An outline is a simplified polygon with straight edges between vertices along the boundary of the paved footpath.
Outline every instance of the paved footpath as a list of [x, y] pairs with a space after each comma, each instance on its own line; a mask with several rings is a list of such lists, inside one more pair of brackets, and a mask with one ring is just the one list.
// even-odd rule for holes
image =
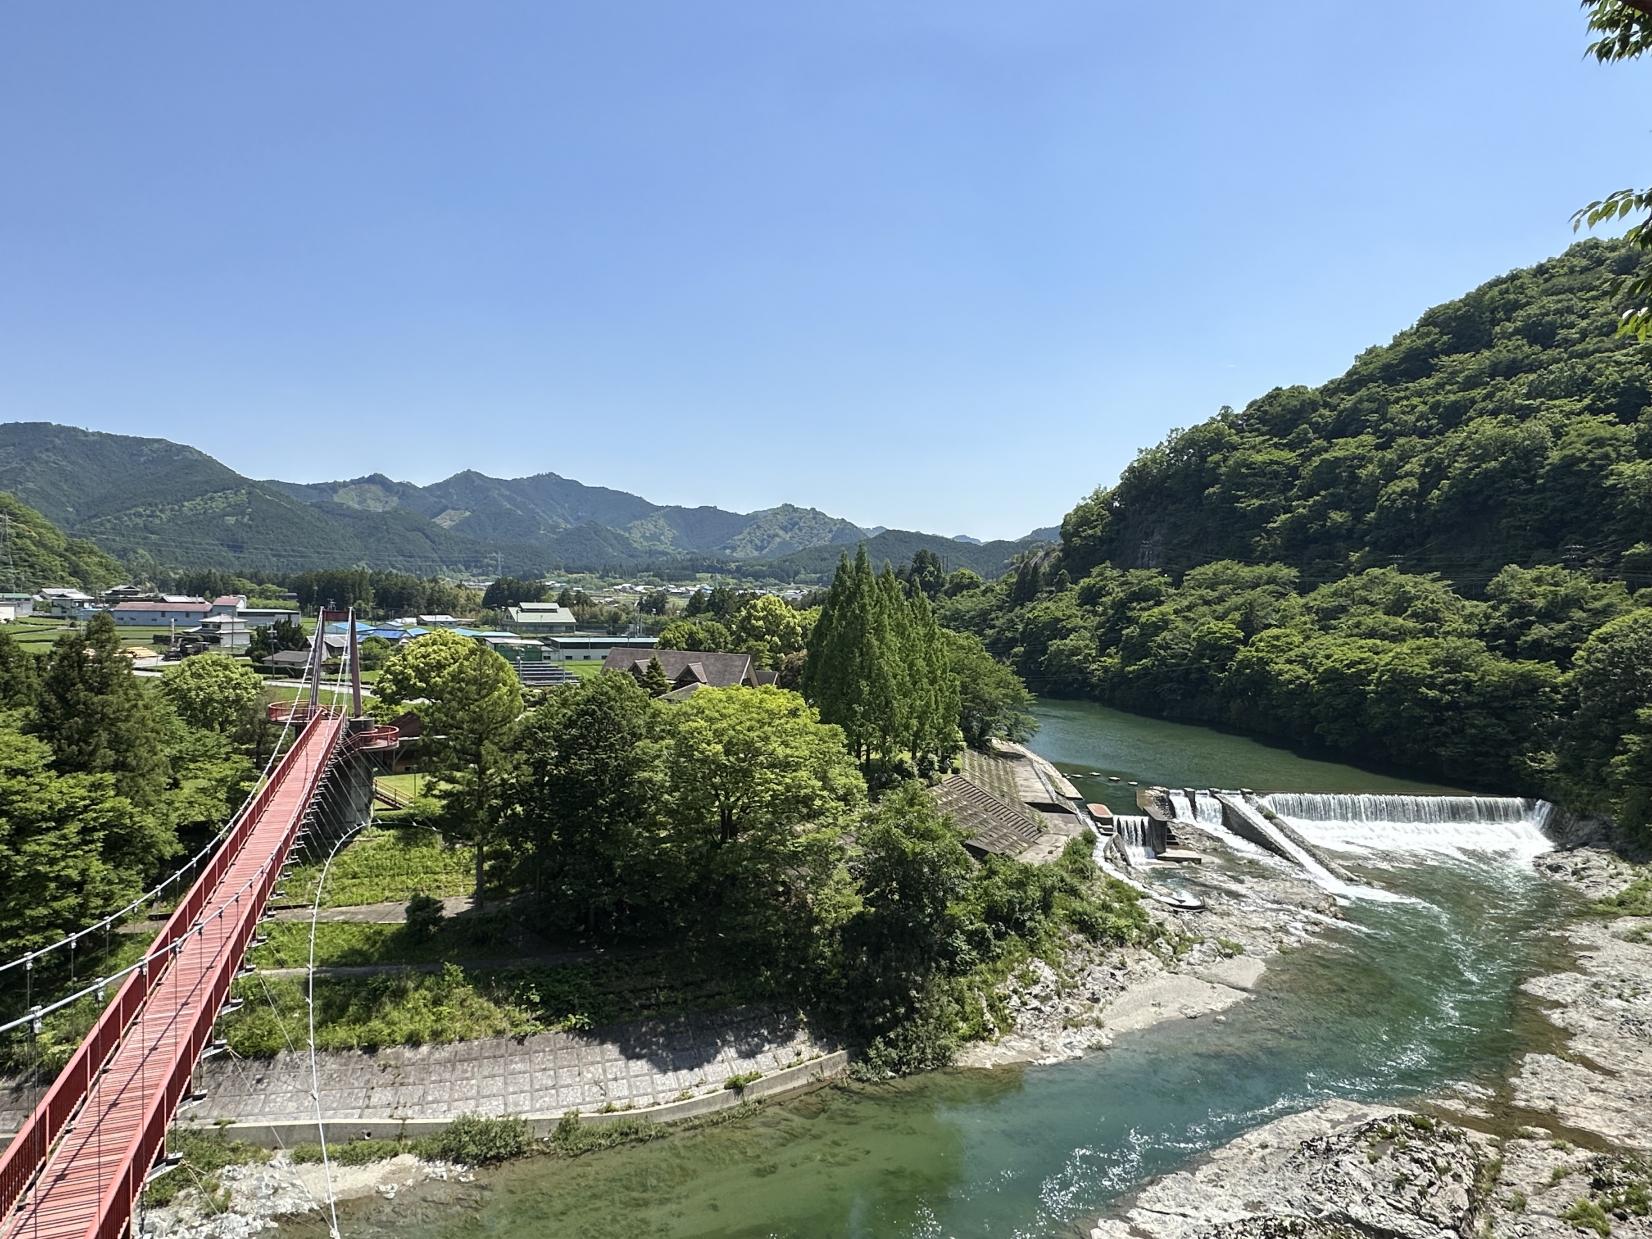
[[[329, 1118], [346, 1121], [444, 1118], [460, 1114], [543, 1114], [650, 1106], [674, 1100], [683, 1094], [720, 1090], [730, 1076], [772, 1072], [838, 1048], [816, 1040], [794, 1017], [756, 1008], [635, 1023], [584, 1033], [548, 1033], [521, 1039], [499, 1038], [437, 1046], [392, 1048], [375, 1052], [328, 1052], [319, 1059], [322, 1105]], [[189, 1111], [192, 1121], [303, 1120], [313, 1118], [308, 1055], [284, 1053], [271, 1060], [212, 1060], [198, 1076], [208, 1097]]]
[[[813, 1036], [795, 1016], [753, 1007], [615, 1026], [584, 1033], [548, 1033], [520, 1039], [499, 1038], [423, 1047], [396, 1047], [373, 1052], [324, 1052], [318, 1060], [324, 1113], [335, 1122], [449, 1118], [459, 1114], [548, 1114], [658, 1105], [691, 1094], [720, 1091], [729, 1076], [772, 1073], [839, 1048]], [[202, 1065], [196, 1081], [208, 1096], [188, 1110], [190, 1121], [312, 1121], [308, 1054], [283, 1052], [272, 1059], [232, 1060], [223, 1055]], [[0, 1131], [16, 1130], [24, 1094], [0, 1086]]]

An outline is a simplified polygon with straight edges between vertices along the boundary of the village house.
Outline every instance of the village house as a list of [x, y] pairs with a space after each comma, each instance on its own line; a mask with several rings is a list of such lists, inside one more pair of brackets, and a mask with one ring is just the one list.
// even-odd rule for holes
[[72, 618], [93, 602], [91, 595], [75, 588], [51, 587], [38, 591], [39, 609], [43, 613], [61, 618]]
[[758, 686], [760, 682], [750, 654], [740, 653], [657, 650], [613, 649], [604, 660], [603, 671], [619, 671], [629, 673], [641, 683], [646, 678], [651, 662], [658, 661], [671, 687], [666, 699], [681, 699], [704, 687]]

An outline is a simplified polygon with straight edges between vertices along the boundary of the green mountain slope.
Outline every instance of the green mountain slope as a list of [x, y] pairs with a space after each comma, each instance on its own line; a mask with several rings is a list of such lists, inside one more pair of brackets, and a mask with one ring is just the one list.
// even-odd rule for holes
[[493, 549], [450, 534], [418, 516], [305, 503], [277, 488], [247, 479], [196, 449], [163, 440], [106, 434], [43, 423], [0, 424], [0, 488], [11, 491], [77, 536], [90, 539], [142, 571], [154, 566], [283, 571], [361, 563], [424, 572], [482, 566], [493, 561]]
[[[976, 544], [960, 542], [948, 537], [902, 530], [886, 530], [864, 541], [873, 564], [907, 565], [918, 550], [927, 549], [938, 555], [947, 571], [968, 568], [990, 580], [1003, 576], [1010, 568], [1015, 557], [1037, 544], [1031, 540], [1009, 541], [1000, 540]], [[854, 553], [854, 543], [809, 548], [779, 557], [771, 562], [792, 572], [808, 574], [830, 574], [843, 553]]]
[[207, 567], [274, 573], [357, 564], [420, 573], [500, 569], [519, 574], [593, 567], [624, 569], [686, 557], [714, 566], [772, 559], [811, 548], [827, 548], [828, 568], [839, 548], [867, 536], [858, 526], [811, 508], [783, 505], [750, 513], [654, 504], [634, 494], [587, 485], [549, 473], [503, 480], [468, 470], [423, 488], [376, 473], [340, 482], [298, 483], [250, 480], [194, 448], [159, 439], [114, 435], [43, 423], [0, 423], [0, 489], [10, 490], [75, 535], [95, 540], [143, 575], [160, 568]]
[[426, 487], [393, 481], [378, 474], [345, 482], [309, 484], [269, 483], [306, 502], [334, 502], [375, 511], [403, 508], [419, 513], [456, 533], [484, 542], [533, 543], [555, 539], [560, 531], [597, 524], [619, 532], [633, 544], [626, 556], [632, 560], [639, 553], [722, 555], [733, 559], [770, 558], [811, 546], [850, 543], [866, 535], [856, 525], [816, 510], [788, 505], [741, 514], [710, 506], [688, 507], [654, 504], [634, 494], [581, 483], [550, 472], [511, 480], [465, 471]]
[[15, 496], [0, 492], [0, 592], [31, 592], [49, 586], [77, 587], [89, 591], [101, 590], [119, 582], [125, 572], [115, 560], [89, 541], [67, 537], [39, 512], [19, 501]]
[[1471, 588], [1506, 563], [1561, 563], [1648, 582], [1652, 574], [1652, 349], [1617, 334], [1611, 277], [1636, 268], [1639, 256], [1619, 243], [1590, 240], [1551, 260], [1493, 280], [1460, 299], [1432, 309], [1387, 345], [1370, 349], [1341, 377], [1319, 387], [1277, 388], [1238, 411], [1228, 410], [1141, 453], [1111, 490], [1098, 491], [1074, 510], [1063, 525], [1066, 563], [1075, 577], [1099, 562], [1180, 570], [1215, 559], [1286, 562], [1317, 578], [1382, 564], [1443, 573]]

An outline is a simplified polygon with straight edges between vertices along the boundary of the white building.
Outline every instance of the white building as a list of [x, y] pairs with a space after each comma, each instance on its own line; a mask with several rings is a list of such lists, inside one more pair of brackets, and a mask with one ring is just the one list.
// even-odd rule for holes
[[650, 636], [614, 636], [590, 634], [565, 634], [543, 638], [550, 661], [603, 661], [615, 648], [634, 649], [643, 654], [651, 652], [658, 645], [658, 638]]
[[78, 589], [53, 587], [40, 590], [38, 597], [40, 605], [39, 609], [45, 613], [64, 618], [73, 617], [77, 612], [91, 604], [93, 600], [90, 595]]
[[216, 614], [204, 618], [198, 627], [190, 630], [186, 635], [203, 641], [223, 653], [233, 654], [245, 652], [251, 642], [251, 627], [235, 615]]

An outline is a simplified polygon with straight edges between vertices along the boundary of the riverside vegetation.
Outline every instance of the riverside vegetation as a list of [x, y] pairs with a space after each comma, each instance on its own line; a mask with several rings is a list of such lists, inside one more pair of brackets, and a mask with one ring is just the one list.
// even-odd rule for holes
[[1057, 550], [1026, 555], [1013, 575], [993, 584], [961, 571], [932, 584], [943, 624], [977, 635], [1042, 693], [1088, 696], [1161, 717], [1229, 726], [1505, 792], [1540, 794], [1644, 832], [1652, 809], [1652, 451], [1652, 357], [1632, 338], [1616, 336], [1611, 279], [1641, 270], [1642, 255], [1628, 244], [1591, 241], [1436, 309], [1324, 387], [1280, 389], [1167, 438], [1067, 514]]
[[[413, 709], [425, 719], [426, 795], [343, 852], [321, 902], [413, 900], [406, 927], [326, 925], [316, 935], [320, 964], [446, 962], [446, 968], [316, 982], [317, 1042], [338, 1049], [556, 1029], [757, 999], [801, 1007], [866, 1051], [868, 1071], [906, 1071], [948, 1062], [959, 1039], [997, 1031], [996, 983], [1036, 953], [1055, 958], [1073, 937], [1101, 944], [1142, 940], [1153, 933], [1132, 892], [1095, 871], [1085, 839], [1053, 866], [974, 862], [916, 777], [949, 766], [965, 742], [1027, 733], [1026, 690], [973, 639], [940, 631], [923, 593], [871, 568], [864, 552], [842, 565], [818, 618], [769, 598], [728, 597], [728, 621], [767, 663], [797, 662], [807, 622], [812, 701], [783, 687], [708, 689], [667, 702], [628, 675], [602, 675], [525, 699], [511, 666], [483, 645], [445, 631], [408, 641], [384, 658], [374, 690], [386, 716]], [[0, 636], [0, 676], [9, 724], [3, 944], [11, 952], [46, 943], [123, 905], [226, 817], [271, 741], [257, 676], [243, 663], [209, 654], [186, 660], [155, 682], [137, 679], [106, 616], [37, 659]], [[286, 1047], [304, 1022], [302, 987], [288, 978], [255, 976], [237, 982], [245, 1004], [222, 1025], [231, 1047], [265, 1055]], [[91, 999], [49, 1016], [41, 1041], [18, 1048], [18, 1061], [46, 1069], [65, 1054], [96, 1011]], [[80, 955], [63, 977], [41, 974], [27, 1000], [47, 1000], [90, 971], [111, 971], [142, 952], [141, 935], [112, 937], [108, 958]], [[625, 965], [574, 961], [504, 967], [524, 933], [540, 943], [626, 953]], [[276, 969], [309, 958], [309, 936], [278, 927], [257, 960]], [[474, 908], [449, 922], [430, 896], [473, 894]], [[295, 872], [291, 899], [318, 897], [314, 864]], [[701, 614], [724, 603], [708, 593]]]

